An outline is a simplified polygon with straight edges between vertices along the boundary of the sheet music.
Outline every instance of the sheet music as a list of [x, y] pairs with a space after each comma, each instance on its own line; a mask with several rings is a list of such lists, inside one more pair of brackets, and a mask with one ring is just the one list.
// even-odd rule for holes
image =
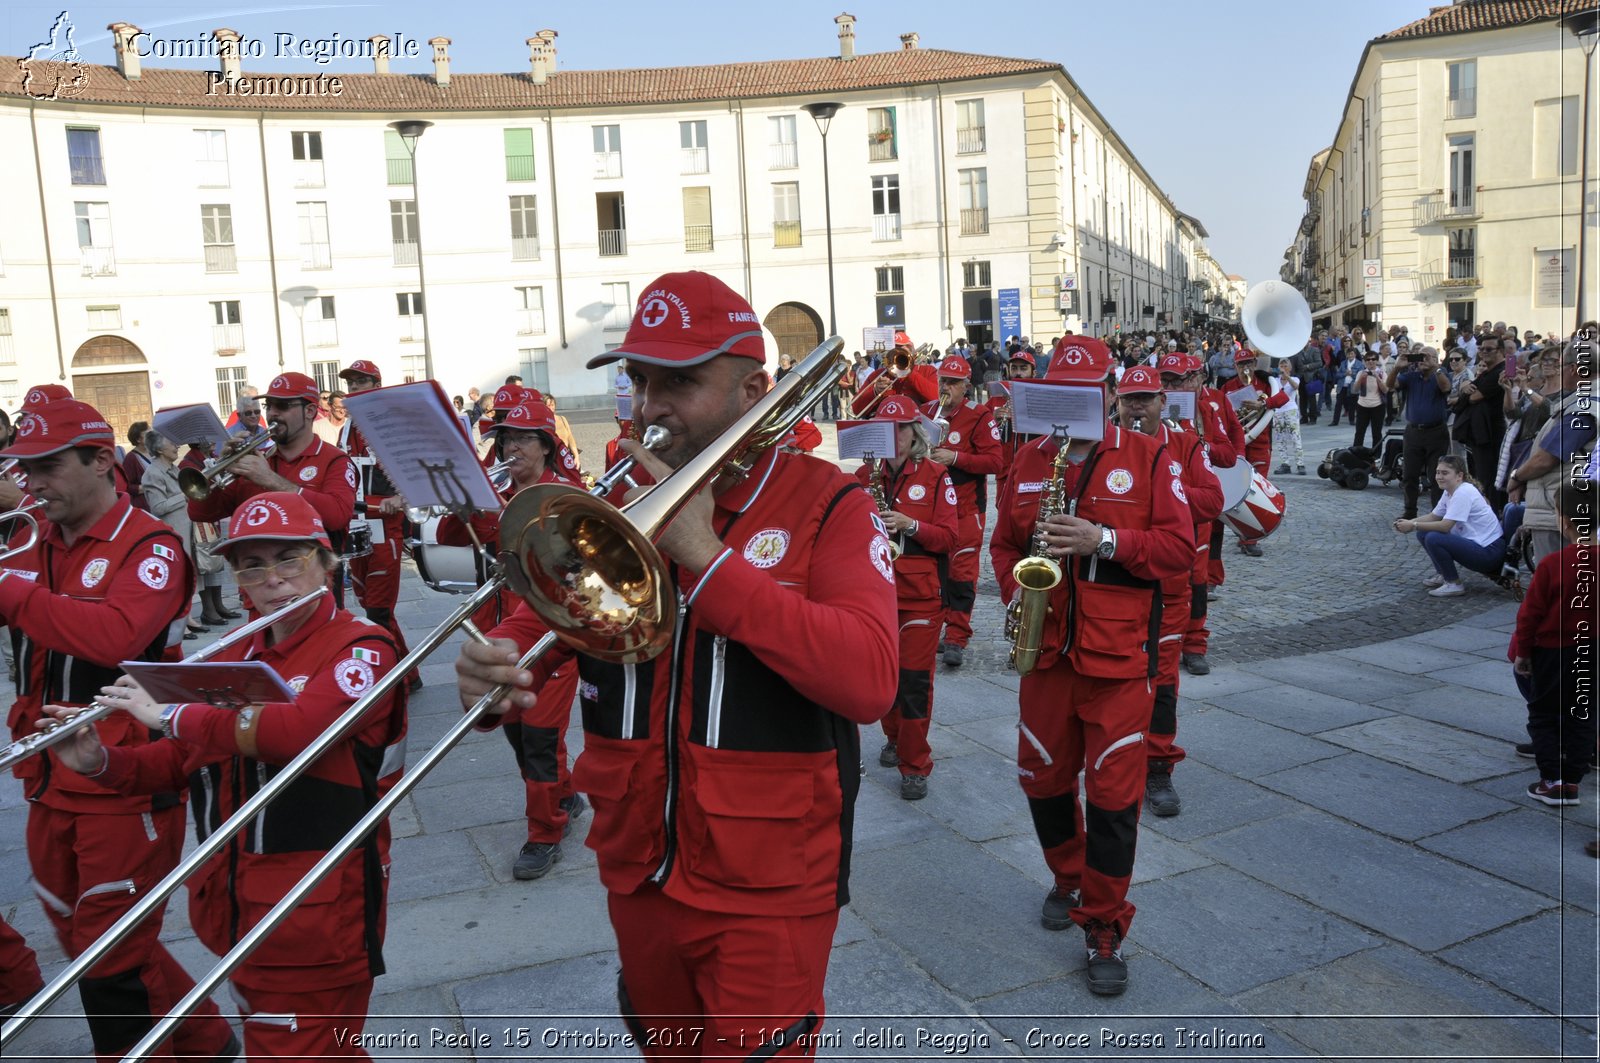
[[1252, 387], [1242, 387], [1234, 391], [1227, 393], [1228, 401], [1236, 413], [1240, 412], [1244, 403], [1262, 398], [1259, 392]]
[[275, 670], [262, 661], [228, 662], [161, 662], [123, 661], [120, 666], [130, 677], [134, 678], [155, 701], [167, 703], [206, 703], [223, 707], [240, 707], [250, 704], [293, 702], [296, 694]]
[[632, 420], [633, 415], [632, 410], [632, 395], [619, 393], [616, 397], [616, 415], [619, 419], [626, 420]]
[[426, 380], [349, 395], [345, 400], [347, 410], [397, 490], [412, 507], [442, 506], [497, 512], [502, 506], [447, 396], [435, 381]]
[[839, 460], [863, 459], [868, 452], [879, 458], [893, 458], [897, 453], [896, 426], [893, 422], [868, 420], [864, 421], [841, 421], [836, 424]]
[[863, 348], [868, 351], [887, 351], [895, 346], [895, 327], [864, 327], [862, 331], [863, 337]]
[[199, 442], [209, 444], [209, 453], [215, 455], [231, 438], [219, 417], [210, 405], [202, 403], [159, 409], [152, 419], [152, 429], [181, 447], [190, 443]]
[[1166, 403], [1162, 415], [1164, 419], [1168, 419], [1182, 421], [1186, 420], [1193, 421], [1195, 414], [1195, 393], [1188, 391], [1171, 391], [1166, 393]]
[[1012, 391], [1014, 431], [1024, 434], [1050, 435], [1059, 431], [1076, 440], [1100, 440], [1104, 438], [1106, 420], [1103, 391], [1100, 387], [1060, 385], [1015, 381]]

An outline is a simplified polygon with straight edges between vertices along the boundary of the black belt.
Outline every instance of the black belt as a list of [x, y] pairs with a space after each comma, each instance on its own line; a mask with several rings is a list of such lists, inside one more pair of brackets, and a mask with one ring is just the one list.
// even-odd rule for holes
[[1444, 427], [1445, 423], [1443, 420], [1424, 424], [1408, 423], [1407, 427], [1422, 429], [1430, 429]]

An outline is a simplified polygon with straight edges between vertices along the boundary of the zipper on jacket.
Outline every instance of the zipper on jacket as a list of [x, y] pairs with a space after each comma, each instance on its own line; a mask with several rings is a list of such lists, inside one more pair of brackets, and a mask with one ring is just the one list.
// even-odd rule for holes
[[[678, 747], [677, 718], [681, 686], [682, 652], [688, 613], [687, 601], [679, 590], [677, 624], [674, 633], [670, 674], [670, 688], [665, 725], [667, 783], [663, 809], [665, 835], [663, 859], [648, 880], [658, 885], [664, 883], [671, 870], [676, 848], [675, 807], [677, 799]], [[676, 578], [676, 565], [672, 572]]]
[[242, 1021], [266, 1026], [285, 1027], [291, 1032], [298, 1032], [297, 1015], [293, 1013], [287, 1014], [253, 1013], [242, 1017]]
[[131, 878], [96, 885], [85, 891], [78, 900], [77, 906], [80, 907], [84, 901], [92, 897], [104, 894], [117, 893], [135, 894], [137, 890], [134, 882]]
[[714, 638], [713, 661], [709, 684], [707, 714], [707, 748], [718, 748], [720, 744], [720, 728], [725, 677], [727, 637], [720, 635]]

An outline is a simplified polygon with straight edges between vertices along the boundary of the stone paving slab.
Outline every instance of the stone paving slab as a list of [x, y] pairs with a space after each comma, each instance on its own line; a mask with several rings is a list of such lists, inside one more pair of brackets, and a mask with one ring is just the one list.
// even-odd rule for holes
[[1507, 743], [1507, 756], [1511, 755], [1509, 744], [1527, 740], [1525, 726], [1527, 717], [1526, 702], [1521, 698], [1446, 686], [1381, 700], [1372, 707], [1391, 710], [1399, 714], [1432, 721], [1451, 727], [1487, 736]]
[[1251, 876], [1381, 934], [1424, 951], [1433, 951], [1530, 916], [1553, 905], [1547, 898], [1317, 812], [1307, 811], [1285, 819], [1251, 825], [1195, 843], [1201, 850]]
[[1472, 1058], [1530, 1059], [1557, 1051], [1561, 1027], [1559, 1020], [1541, 1016], [1521, 1001], [1485, 985], [1451, 967], [1399, 945], [1389, 944], [1266, 984], [1239, 997], [1236, 1003], [1252, 1012], [1273, 1017], [1266, 1020], [1321, 1056], [1347, 1058], [1371, 1057], [1389, 1059], [1397, 1048], [1416, 1058], [1460, 1058], [1470, 1050]]
[[1228, 868], [1208, 867], [1134, 887], [1128, 896], [1140, 909], [1135, 932], [1149, 947], [1205, 985], [1228, 997], [1268, 982], [1373, 946], [1377, 939], [1346, 921]]
[[1493, 659], [1426, 673], [1430, 678], [1460, 686], [1509, 697], [1519, 696], [1511, 666], [1502, 649], [1498, 652], [1490, 651]]
[[390, 903], [479, 889], [491, 883], [482, 865], [480, 855], [466, 832], [446, 832], [395, 840], [391, 847], [392, 865], [400, 871], [391, 875], [389, 889]]
[[1504, 632], [1486, 626], [1475, 626], [1457, 625], [1433, 631], [1422, 632], [1409, 637], [1411, 641], [1432, 645], [1461, 652], [1499, 649], [1503, 654], [1508, 642]]
[[1441, 951], [1440, 958], [1497, 985], [1545, 1011], [1563, 1015], [1592, 1032], [1595, 1028], [1597, 993], [1595, 946], [1600, 925], [1594, 913], [1568, 910], [1543, 913], [1537, 917]]
[[1180, 694], [1196, 701], [1223, 705], [1233, 694], [1265, 688], [1274, 684], [1272, 680], [1241, 669], [1230, 668], [1214, 670], [1205, 676], [1193, 676], [1185, 672], [1180, 676]]
[[1338, 653], [1322, 653], [1300, 658], [1257, 661], [1240, 666], [1250, 672], [1290, 685], [1335, 695], [1359, 689], [1365, 701], [1372, 701], [1438, 686], [1440, 680], [1419, 676], [1415, 676], [1376, 667], [1361, 665]]
[[[1470, 653], [1431, 645], [1407, 639], [1399, 639], [1373, 645], [1349, 648], [1333, 651], [1335, 655], [1347, 658], [1361, 666], [1374, 666], [1407, 675], [1431, 674], [1441, 669], [1476, 664], [1481, 659]], [[1358, 672], [1348, 689], [1351, 693], [1361, 691], [1362, 682]]]
[[1208, 766], [1190, 757], [1178, 765], [1173, 772], [1173, 783], [1183, 802], [1183, 812], [1175, 817], [1162, 818], [1147, 814], [1141, 817], [1141, 834], [1148, 830], [1178, 841], [1188, 842], [1248, 824], [1263, 822], [1295, 812], [1301, 807], [1290, 799], [1254, 783]]
[[1180, 717], [1179, 740], [1193, 758], [1230, 773], [1251, 776], [1296, 766], [1338, 755], [1339, 747], [1221, 709], [1210, 709]]
[[[1210, 699], [1209, 704], [1272, 726], [1307, 735], [1388, 715], [1384, 710], [1322, 692], [1276, 683]], [[1180, 732], [1184, 729], [1184, 716], [1180, 713]]]
[[1391, 716], [1326, 732], [1318, 736], [1327, 742], [1343, 746], [1453, 782], [1466, 782], [1498, 776], [1507, 770], [1504, 744], [1485, 737], [1465, 733], [1430, 721], [1398, 716]]
[[[982, 842], [1012, 833], [1028, 823], [1025, 800], [1018, 784], [1014, 766], [989, 754], [976, 754], [951, 759], [938, 764], [930, 777], [927, 797], [914, 803], [915, 812], [929, 817], [970, 842]], [[869, 776], [882, 781], [898, 800], [899, 770], [869, 767]]]
[[1348, 754], [1258, 778], [1260, 784], [1382, 834], [1409, 841], [1511, 810], [1511, 804], [1360, 753]]
[[1583, 850], [1583, 843], [1596, 836], [1593, 808], [1568, 809], [1578, 815], [1566, 817], [1539, 814], [1526, 801], [1507, 814], [1472, 823], [1422, 839], [1420, 846], [1591, 913], [1600, 910], [1600, 868]]

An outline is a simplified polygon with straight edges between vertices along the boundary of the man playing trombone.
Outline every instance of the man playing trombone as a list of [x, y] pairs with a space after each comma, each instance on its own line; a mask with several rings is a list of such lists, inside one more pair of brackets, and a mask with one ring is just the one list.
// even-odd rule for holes
[[[0, 618], [24, 635], [18, 659], [19, 692], [7, 722], [14, 737], [32, 733], [46, 703], [85, 706], [121, 674], [117, 664], [127, 659], [160, 660], [173, 625], [182, 626], [195, 583], [183, 543], [168, 525], [134, 508], [113, 484], [115, 434], [97, 410], [82, 402], [64, 398], [24, 413], [13, 445], [0, 458], [19, 458], [31, 492], [44, 506], [34, 553], [36, 581], [0, 572]], [[143, 893], [177, 864], [183, 844], [183, 797], [178, 788], [128, 797], [66, 769], [51, 750], [14, 767], [29, 802], [27, 845], [36, 891], [67, 955], [81, 953]], [[98, 1059], [118, 1059], [195, 984], [159, 941], [161, 918], [150, 919], [93, 967], [78, 986]], [[237, 1042], [209, 1001], [172, 1038], [169, 1051], [192, 1058], [231, 1058]], [[108, 747], [140, 747], [150, 742], [150, 730], [123, 714], [97, 723], [98, 740]]]
[[[648, 1058], [760, 1053], [811, 1059], [824, 1011], [823, 988], [839, 907], [847, 902], [853, 811], [860, 778], [858, 725], [876, 722], [893, 702], [897, 683], [896, 603], [890, 545], [866, 492], [835, 465], [768, 444], [742, 479], [696, 492], [655, 540], [674, 577], [679, 617], [672, 647], [646, 663], [626, 666], [578, 656], [585, 747], [573, 770], [573, 788], [588, 794], [595, 816], [586, 843], [595, 850], [621, 957], [619, 1003]], [[638, 419], [671, 434], [659, 457], [630, 440], [622, 445], [659, 482], [701, 453], [733, 454], [741, 443], [723, 436], [769, 389], [759, 320], [745, 300], [707, 273], [666, 274], [645, 286], [622, 347], [590, 361], [591, 368], [625, 358]], [[467, 706], [502, 682], [517, 688], [497, 709], [531, 708], [534, 688], [572, 653], [558, 648], [526, 673], [514, 664], [543, 628], [524, 605], [486, 646], [468, 642], [457, 664], [458, 686]]]

